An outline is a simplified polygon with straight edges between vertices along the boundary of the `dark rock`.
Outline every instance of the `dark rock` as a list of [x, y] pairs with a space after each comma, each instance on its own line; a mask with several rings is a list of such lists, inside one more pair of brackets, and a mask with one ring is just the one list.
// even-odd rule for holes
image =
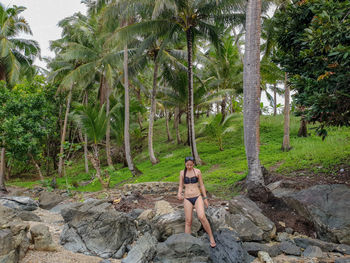
[[59, 204], [55, 206], [49, 210], [50, 212], [55, 213], [61, 214], [61, 211], [65, 208], [67, 208], [71, 206], [73, 204], [69, 203], [66, 203], [68, 204]]
[[102, 260], [98, 263], [111, 263], [111, 261], [107, 259], [103, 259], [105, 260]]
[[219, 228], [223, 228], [227, 227], [226, 221], [226, 217], [230, 214], [225, 208], [226, 207], [217, 207], [209, 206], [206, 210], [206, 215], [208, 220], [209, 220], [212, 230], [215, 231], [219, 229]]
[[307, 238], [294, 238], [293, 240], [297, 246], [298, 246], [305, 249], [309, 246], [316, 246], [322, 249], [322, 251], [327, 252], [334, 251], [337, 245], [338, 244], [335, 244], [319, 240], [315, 239]]
[[40, 217], [33, 213], [29, 211], [21, 211], [17, 213], [17, 216], [21, 218], [24, 221], [33, 221], [40, 222], [42, 221]]
[[137, 219], [140, 214], [145, 210], [143, 209], [134, 209], [128, 214], [131, 218], [136, 219]]
[[282, 197], [282, 200], [290, 207], [294, 209], [302, 216], [313, 222], [317, 233], [320, 239], [337, 243], [341, 243], [350, 245], [350, 189], [348, 186], [340, 184], [334, 185], [317, 185], [299, 192]]
[[287, 240], [291, 240], [290, 239], [289, 235], [285, 232], [281, 232], [277, 233], [277, 235], [276, 239], [279, 243], [280, 242]]
[[350, 258], [337, 258], [336, 260], [335, 258], [335, 263], [350, 263]]
[[248, 218], [241, 214], [230, 214], [226, 216], [226, 219], [227, 225], [231, 227], [239, 236], [242, 241], [262, 241], [264, 238], [264, 231], [258, 227], [250, 220]]
[[158, 243], [157, 248], [157, 253], [154, 262], [157, 263], [165, 262], [170, 263], [180, 263], [205, 262], [209, 262], [209, 247], [204, 244], [203, 240], [196, 238], [188, 234], [183, 233], [181, 234], [176, 234], [171, 236], [164, 242]]
[[260, 251], [264, 251], [268, 253], [271, 257], [274, 257], [282, 253], [280, 249], [278, 244], [270, 246], [269, 246], [265, 244], [254, 242], [243, 242], [242, 247], [243, 245], [244, 250], [245, 250], [251, 255], [257, 258], [259, 250]]
[[[248, 262], [251, 258], [248, 253], [244, 250], [237, 234], [233, 231], [226, 229], [221, 229], [213, 234], [217, 245], [215, 248], [209, 248], [210, 259], [212, 262], [219, 263], [231, 263]], [[209, 247], [209, 240], [207, 236], [207, 246]]]
[[3, 256], [10, 253], [11, 251], [15, 249], [15, 247], [12, 233], [10, 229], [1, 229], [0, 232], [0, 256]]
[[349, 245], [341, 244], [340, 245], [336, 245], [336, 248], [335, 246], [334, 251], [339, 252], [343, 254], [345, 254], [350, 255], [350, 247]]
[[292, 228], [288, 227], [286, 229], [285, 227], [285, 232], [289, 234], [293, 234], [294, 230]]
[[136, 243], [129, 252], [127, 257], [122, 260], [122, 263], [146, 263], [151, 262], [156, 252], [157, 239], [149, 234], [150, 233], [145, 233], [142, 237], [138, 239]]
[[0, 197], [0, 205], [6, 206], [10, 208], [19, 210], [32, 211], [37, 209], [38, 207], [38, 203], [31, 198], [27, 197], [9, 196], [5, 196], [7, 197]]
[[315, 246], [309, 246], [303, 251], [302, 256], [305, 257], [309, 257], [313, 258], [314, 257], [319, 258], [323, 257], [323, 253], [321, 249], [319, 247]]
[[[235, 196], [229, 203], [229, 212], [234, 215], [238, 216], [239, 221], [233, 222], [235, 221], [231, 220], [227, 222], [234, 230], [242, 232], [240, 229], [243, 225], [248, 232], [249, 228], [253, 229], [252, 237], [250, 240], [264, 240], [268, 241], [275, 236], [276, 228], [273, 222], [268, 218], [262, 214], [262, 210], [251, 200], [243, 196]], [[253, 237], [254, 233], [259, 238]], [[245, 237], [246, 242], [250, 238]], [[252, 222], [248, 223], [246, 219]], [[253, 224], [256, 226], [253, 228]], [[259, 228], [260, 230], [256, 229]]]
[[285, 253], [285, 254], [290, 255], [300, 256], [301, 254], [301, 249], [297, 246], [291, 241], [282, 241], [280, 244], [280, 250]]
[[54, 207], [58, 204], [63, 201], [63, 198], [59, 195], [54, 192], [48, 192], [44, 191], [46, 192], [41, 192], [39, 199], [39, 205], [41, 208], [49, 210]]
[[93, 201], [80, 204], [81, 203], [72, 204], [71, 207], [63, 209], [61, 213], [66, 223], [60, 237], [61, 244], [67, 249], [76, 252], [107, 258], [111, 257], [116, 254], [123, 245], [131, 243], [136, 236], [136, 226], [134, 220], [122, 212], [118, 212], [111, 208], [111, 204], [104, 201], [93, 200]]

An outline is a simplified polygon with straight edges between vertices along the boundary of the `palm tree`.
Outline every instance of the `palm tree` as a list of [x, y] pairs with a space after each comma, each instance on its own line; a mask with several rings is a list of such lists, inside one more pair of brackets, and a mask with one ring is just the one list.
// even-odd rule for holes
[[291, 149], [290, 144], [289, 130], [290, 122], [290, 93], [289, 86], [287, 82], [288, 81], [287, 77], [287, 73], [285, 73], [285, 96], [284, 115], [284, 135], [282, 145], [282, 151], [288, 151]]
[[261, 0], [248, 0], [246, 20], [246, 43], [245, 48], [243, 81], [244, 97], [244, 137], [245, 147], [248, 165], [248, 174], [246, 184], [249, 196], [254, 199], [267, 200], [268, 196], [264, 182], [259, 157], [259, 144], [260, 136], [259, 132], [260, 114], [260, 35], [261, 21], [260, 23], [261, 5]]
[[107, 172], [103, 175], [102, 175], [100, 163], [99, 152], [99, 145], [105, 137], [107, 126], [107, 118], [105, 113], [105, 109], [104, 104], [102, 107], [86, 105], [79, 105], [75, 113], [77, 118], [77, 121], [80, 126], [86, 133], [88, 138], [92, 144], [92, 153], [89, 153], [88, 155], [91, 162], [96, 171], [96, 176], [100, 182], [103, 188], [108, 188], [110, 178]]

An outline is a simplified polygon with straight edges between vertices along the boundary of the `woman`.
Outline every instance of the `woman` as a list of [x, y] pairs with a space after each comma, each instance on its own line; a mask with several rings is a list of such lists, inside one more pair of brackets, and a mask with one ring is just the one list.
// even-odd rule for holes
[[[184, 200], [185, 222], [185, 233], [191, 234], [192, 217], [193, 207], [195, 207], [197, 214], [198, 218], [201, 222], [206, 232], [208, 233], [210, 241], [210, 245], [212, 248], [216, 247], [215, 240], [209, 223], [205, 215], [204, 206], [208, 207], [209, 205], [204, 184], [203, 181], [201, 171], [198, 169], [194, 168], [194, 157], [185, 157], [185, 169], [180, 172], [179, 186], [177, 198], [180, 200]], [[185, 184], [185, 188], [184, 197], [182, 194], [183, 187]]]

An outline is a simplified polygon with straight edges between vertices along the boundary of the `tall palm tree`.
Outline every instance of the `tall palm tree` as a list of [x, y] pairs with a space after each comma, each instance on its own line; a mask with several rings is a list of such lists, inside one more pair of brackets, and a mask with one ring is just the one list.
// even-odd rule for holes
[[268, 196], [264, 183], [262, 171], [259, 158], [259, 150], [260, 136], [259, 132], [260, 114], [260, 52], [261, 4], [261, 0], [248, 0], [246, 19], [246, 41], [245, 48], [243, 81], [244, 97], [244, 137], [245, 147], [248, 165], [248, 174], [246, 184], [250, 197], [254, 199], [267, 200]]

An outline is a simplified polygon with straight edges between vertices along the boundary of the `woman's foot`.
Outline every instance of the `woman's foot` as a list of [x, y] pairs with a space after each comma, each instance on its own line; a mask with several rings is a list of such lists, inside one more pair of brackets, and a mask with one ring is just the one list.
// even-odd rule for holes
[[213, 241], [210, 241], [210, 246], [211, 248], [215, 248], [216, 247], [216, 243], [214, 239]]

